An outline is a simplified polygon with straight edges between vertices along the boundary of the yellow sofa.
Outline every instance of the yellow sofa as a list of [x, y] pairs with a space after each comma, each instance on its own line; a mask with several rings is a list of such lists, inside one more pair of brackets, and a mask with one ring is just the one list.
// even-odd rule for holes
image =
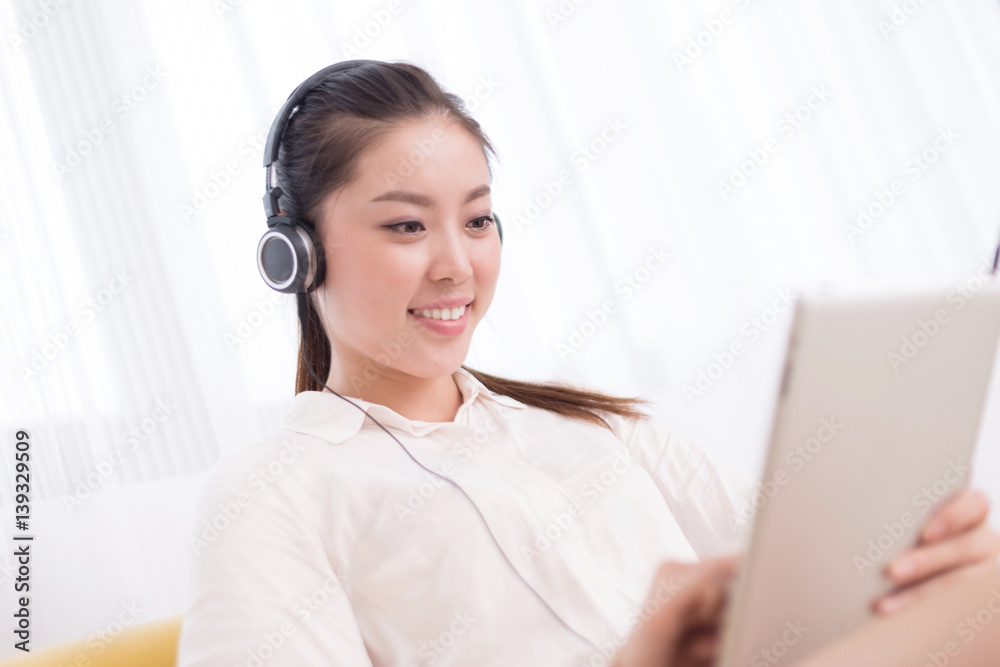
[[97, 656], [95, 648], [88, 648], [84, 640], [30, 652], [10, 659], [0, 661], [0, 667], [174, 667], [176, 663], [178, 642], [181, 628], [182, 616], [178, 615], [127, 628], [115, 641], [103, 647], [103, 652]]

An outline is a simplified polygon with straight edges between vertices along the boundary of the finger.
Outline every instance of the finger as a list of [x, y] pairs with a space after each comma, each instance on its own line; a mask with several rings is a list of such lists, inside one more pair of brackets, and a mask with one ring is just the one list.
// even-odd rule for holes
[[718, 652], [718, 627], [701, 629], [688, 635], [679, 645], [677, 654], [682, 661], [710, 663], [715, 660]]
[[714, 667], [716, 661], [712, 660], [703, 660], [684, 655], [675, 657], [673, 662], [667, 663], [672, 667]]
[[668, 592], [671, 598], [678, 597], [682, 592], [690, 595], [692, 591], [698, 591], [703, 589], [706, 582], [715, 584], [728, 582], [734, 575], [737, 563], [736, 556], [707, 560], [697, 564], [680, 563], [668, 561], [662, 563], [657, 570], [649, 595], [652, 596], [658, 593]]
[[679, 566], [675, 563], [664, 564], [658, 571], [656, 582], [647, 599], [657, 601], [654, 610], [646, 622], [646, 629], [668, 641], [680, 641], [690, 629], [717, 622], [724, 605], [728, 584], [732, 576], [729, 563], [722, 561], [713, 561], [694, 565]]
[[720, 572], [725, 574], [734, 575], [738, 568], [742, 555], [739, 553], [734, 553], [728, 555], [716, 558], [705, 562], [713, 563], [718, 567]]
[[1000, 535], [989, 524], [985, 524], [947, 540], [928, 545], [919, 546], [905, 553], [890, 564], [888, 573], [894, 584], [901, 585], [917, 583], [933, 575], [968, 564], [986, 560], [995, 560], [1000, 551]]
[[700, 600], [701, 609], [689, 608], [687, 620], [699, 623], [688, 627], [678, 643], [676, 651], [678, 664], [703, 665], [711, 667], [717, 658], [722, 613], [725, 607], [726, 591], [722, 589], [718, 594], [704, 597]]
[[921, 532], [921, 543], [934, 543], [966, 531], [985, 522], [989, 512], [989, 499], [981, 490], [963, 490], [939, 509]]
[[725, 607], [728, 595], [728, 585], [729, 581], [726, 574], [719, 575], [704, 579], [699, 587], [701, 593], [687, 606], [686, 613], [688, 627], [694, 629], [701, 627], [715, 627], [721, 622], [721, 617]]
[[681, 650], [673, 657], [673, 662], [669, 663], [672, 667], [676, 666], [691, 667], [712, 667], [715, 663], [717, 659], [717, 652], [713, 650], [709, 653], [694, 653], [693, 651]]
[[994, 562], [983, 562], [974, 565], [957, 569], [914, 586], [909, 587], [886, 596], [876, 602], [875, 611], [883, 616], [893, 614], [928, 596], [966, 580], [978, 576], [987, 570], [995, 570], [998, 565]]

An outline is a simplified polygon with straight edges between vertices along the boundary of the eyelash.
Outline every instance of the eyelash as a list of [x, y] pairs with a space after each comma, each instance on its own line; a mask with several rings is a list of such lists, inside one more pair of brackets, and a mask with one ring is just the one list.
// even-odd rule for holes
[[[388, 229], [396, 233], [407, 235], [412, 235], [412, 233], [408, 233], [402, 230], [403, 227], [414, 224], [423, 224], [412, 220], [383, 226]], [[492, 215], [476, 217], [469, 223], [483, 220], [491, 224], [495, 222], [495, 221]], [[486, 230], [486, 226], [482, 227], [474, 228], [478, 231]]]

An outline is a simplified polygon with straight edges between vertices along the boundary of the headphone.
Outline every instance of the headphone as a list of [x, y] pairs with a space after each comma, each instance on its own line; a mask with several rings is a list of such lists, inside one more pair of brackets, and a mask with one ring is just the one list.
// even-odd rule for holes
[[[334, 64], [315, 73], [299, 85], [290, 95], [277, 114], [268, 133], [264, 154], [264, 163], [266, 179], [263, 201], [268, 228], [258, 243], [257, 261], [260, 274], [269, 287], [281, 293], [307, 293], [316, 289], [324, 281], [325, 265], [322, 249], [314, 242], [314, 230], [311, 224], [295, 217], [280, 214], [279, 198], [282, 194], [274, 164], [278, 159], [281, 139], [294, 110], [318, 83], [336, 73], [367, 65], [380, 65], [385, 63], [373, 60], [351, 60]], [[503, 235], [499, 217], [493, 212], [492, 217], [495, 221], [502, 247]]]
[[[350, 60], [324, 68], [307, 79], [294, 90], [279, 111], [269, 131], [264, 154], [264, 165], [266, 172], [266, 187], [263, 199], [268, 228], [259, 242], [257, 253], [258, 268], [264, 281], [275, 291], [295, 294], [303, 344], [305, 346], [308, 302], [307, 293], [313, 291], [322, 283], [325, 270], [322, 252], [314, 243], [312, 225], [295, 217], [280, 215], [279, 198], [282, 192], [276, 181], [276, 173], [273, 167], [278, 158], [281, 137], [292, 113], [308, 92], [320, 81], [334, 73], [369, 64], [385, 64], [375, 60]], [[312, 378], [327, 390], [358, 409], [395, 441], [415, 464], [426, 472], [451, 484], [469, 501], [504, 560], [515, 574], [557, 621], [578, 638], [603, 655], [602, 648], [570, 626], [548, 603], [524, 577], [511, 561], [500, 545], [482, 512], [468, 493], [456, 481], [425, 466], [382, 424], [358, 404], [328, 387], [315, 373], [307, 356], [303, 354], [305, 365]], [[493, 216], [502, 245], [503, 236], [499, 219], [494, 212]]]

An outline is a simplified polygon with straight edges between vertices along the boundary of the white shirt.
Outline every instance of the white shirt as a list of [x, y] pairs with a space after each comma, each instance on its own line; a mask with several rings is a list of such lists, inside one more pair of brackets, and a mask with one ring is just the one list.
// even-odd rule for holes
[[[606, 664], [593, 647], [566, 629], [510, 569], [469, 501], [456, 488], [419, 468], [393, 439], [355, 408], [328, 392], [297, 393], [279, 430], [222, 459], [211, 472], [201, 499], [194, 534], [193, 591], [179, 646], [179, 667], [350, 665], [546, 665]], [[601, 412], [615, 431], [493, 394], [461, 368], [453, 376], [464, 398], [453, 422], [410, 421], [386, 407], [352, 398], [394, 433], [420, 463], [458, 482], [475, 501], [510, 562], [564, 621], [608, 655], [621, 646], [640, 617], [658, 564], [667, 559], [689, 561], [738, 549], [744, 536], [734, 521], [757, 486], [652, 419], [631, 419]]]

